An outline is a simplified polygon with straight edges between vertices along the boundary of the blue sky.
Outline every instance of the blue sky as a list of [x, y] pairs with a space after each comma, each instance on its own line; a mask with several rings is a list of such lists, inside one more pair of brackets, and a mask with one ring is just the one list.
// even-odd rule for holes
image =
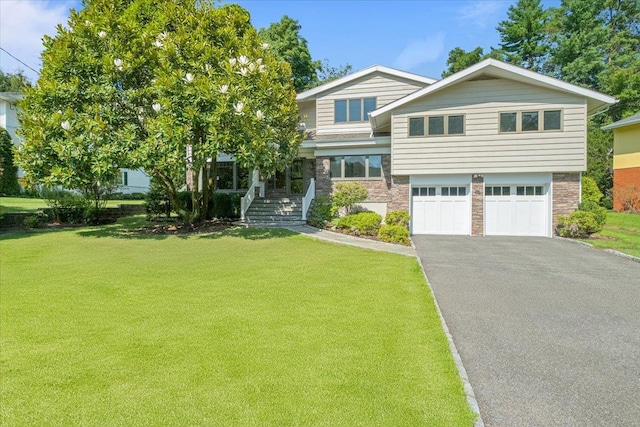
[[[500, 21], [506, 18], [507, 9], [516, 1], [504, 0], [416, 0], [340, 1], [336, 0], [302, 1], [238, 0], [239, 4], [250, 11], [253, 25], [259, 28], [280, 20], [284, 14], [298, 20], [302, 27], [301, 34], [307, 39], [313, 59], [329, 60], [333, 66], [349, 64], [356, 70], [375, 64], [384, 65], [436, 78], [445, 70], [448, 52], [458, 46], [468, 50], [480, 46], [487, 50], [492, 46], [498, 46], [499, 36], [495, 28]], [[0, 0], [0, 46], [36, 70], [40, 68], [41, 37], [45, 34], [54, 34], [56, 23], [66, 23], [69, 9], [81, 7], [81, 2], [74, 0]], [[26, 75], [35, 81], [37, 74], [0, 51], [0, 67], [5, 71], [25, 70]], [[559, 6], [560, 0], [543, 0], [544, 6]]]

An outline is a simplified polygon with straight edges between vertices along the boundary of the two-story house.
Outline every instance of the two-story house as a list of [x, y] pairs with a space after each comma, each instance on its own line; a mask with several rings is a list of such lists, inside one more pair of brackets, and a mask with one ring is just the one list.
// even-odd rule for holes
[[300, 160], [285, 174], [280, 174], [267, 183], [267, 188], [292, 194], [305, 192], [312, 177], [315, 182], [315, 194], [330, 194], [338, 181], [358, 181], [365, 185], [370, 193], [365, 207], [382, 213], [403, 208], [411, 214], [411, 233], [416, 234], [507, 235], [552, 236], [557, 216], [573, 212], [580, 200], [580, 179], [587, 162], [587, 117], [612, 105], [616, 100], [612, 97], [490, 58], [440, 81], [380, 66], [374, 66], [299, 94], [297, 98], [308, 136], [299, 150]]

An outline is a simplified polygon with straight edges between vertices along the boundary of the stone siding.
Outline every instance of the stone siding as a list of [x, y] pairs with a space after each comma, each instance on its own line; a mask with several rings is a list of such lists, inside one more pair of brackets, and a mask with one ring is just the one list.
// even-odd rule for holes
[[580, 200], [580, 173], [554, 173], [552, 179], [552, 191], [553, 195], [552, 206], [553, 225], [554, 235], [557, 224], [557, 217], [560, 215], [568, 215], [578, 208]]
[[471, 191], [472, 193], [472, 228], [471, 232], [472, 236], [484, 236], [484, 177], [479, 175], [472, 177]]

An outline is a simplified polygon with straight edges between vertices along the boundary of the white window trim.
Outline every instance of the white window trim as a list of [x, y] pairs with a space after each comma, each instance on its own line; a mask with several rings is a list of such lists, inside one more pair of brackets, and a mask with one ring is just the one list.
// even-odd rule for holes
[[[364, 123], [369, 121], [368, 113], [365, 118], [364, 103], [364, 99], [373, 99], [375, 103], [376, 107], [373, 111], [377, 108], [377, 97], [363, 97], [359, 98], [353, 98], [335, 99], [333, 104], [334, 110], [334, 124], [347, 124]], [[346, 101], [346, 121], [336, 121], [336, 101]], [[350, 110], [349, 106], [352, 101], [357, 101], [358, 99], [360, 102], [360, 120], [350, 120]]]

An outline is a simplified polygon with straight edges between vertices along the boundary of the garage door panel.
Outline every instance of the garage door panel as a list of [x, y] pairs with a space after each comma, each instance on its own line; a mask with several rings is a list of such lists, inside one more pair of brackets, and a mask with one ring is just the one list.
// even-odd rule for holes
[[[501, 195], [485, 195], [485, 222], [487, 235], [545, 236], [547, 235], [548, 215], [548, 194], [541, 190], [543, 186], [509, 186], [491, 187]], [[527, 194], [524, 188], [538, 193], [537, 195]]]
[[[470, 227], [470, 212], [469, 208], [470, 204], [468, 188], [465, 186], [465, 191], [463, 196], [442, 196], [442, 187], [437, 186], [434, 195], [430, 196], [412, 196], [412, 234], [461, 234], [468, 235]], [[448, 194], [451, 190], [448, 186], [443, 186]], [[456, 186], [454, 190], [459, 191], [460, 186]], [[427, 191], [422, 191], [422, 194], [427, 194]]]

